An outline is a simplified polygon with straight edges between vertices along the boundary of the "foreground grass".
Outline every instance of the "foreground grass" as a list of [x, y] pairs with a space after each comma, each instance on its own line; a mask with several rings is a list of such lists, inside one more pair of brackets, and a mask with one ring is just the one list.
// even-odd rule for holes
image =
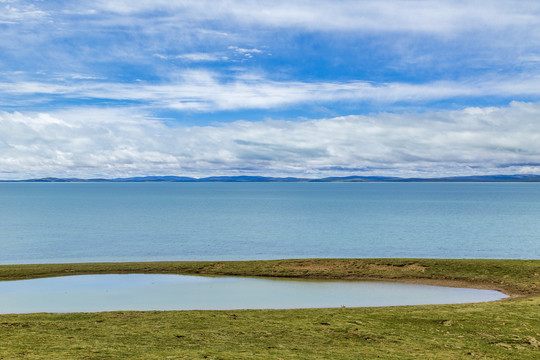
[[125, 312], [60, 314], [0, 315], [0, 359], [305, 359], [368, 359], [373, 358], [396, 359], [538, 359], [540, 354], [540, 261], [492, 260], [363, 259], [317, 259], [243, 262], [182, 262], [34, 265], [0, 266], [0, 278], [4, 280], [72, 274], [103, 273], [166, 273], [356, 279], [386, 279], [495, 288], [520, 297], [507, 301], [473, 304], [376, 308], [359, 308], [284, 310], [141, 312]]

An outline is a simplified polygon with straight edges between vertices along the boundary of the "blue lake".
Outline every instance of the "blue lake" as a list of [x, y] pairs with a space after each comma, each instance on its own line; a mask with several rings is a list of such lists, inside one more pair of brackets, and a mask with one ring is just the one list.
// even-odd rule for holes
[[87, 275], [0, 282], [0, 313], [73, 312], [89, 312], [123, 310], [216, 310], [239, 309], [266, 309], [386, 306], [461, 303], [499, 300], [508, 296], [496, 291], [381, 282], [276, 280], [233, 277], [214, 277], [143, 274], [132, 274], [128, 275]]
[[540, 183], [0, 183], [0, 264], [114, 261], [191, 260], [228, 260], [329, 257], [499, 258], [540, 259]]

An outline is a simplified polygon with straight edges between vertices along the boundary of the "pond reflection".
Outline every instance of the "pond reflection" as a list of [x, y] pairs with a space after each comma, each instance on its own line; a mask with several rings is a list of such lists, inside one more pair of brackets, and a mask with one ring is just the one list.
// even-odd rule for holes
[[321, 308], [340, 307], [362, 307], [480, 302], [498, 300], [508, 296], [498, 291], [383, 282], [281, 280], [237, 277], [217, 277], [153, 274], [114, 274], [110, 275], [84, 275], [0, 282], [0, 313], [71, 312], [91, 312], [125, 310], [196, 310]]

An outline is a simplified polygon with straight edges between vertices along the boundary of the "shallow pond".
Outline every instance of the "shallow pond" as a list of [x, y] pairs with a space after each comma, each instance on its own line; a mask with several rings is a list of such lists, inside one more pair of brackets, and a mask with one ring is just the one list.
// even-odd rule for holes
[[134, 274], [114, 275], [84, 275], [0, 282], [0, 313], [71, 312], [90, 312], [124, 310], [192, 310], [261, 309], [361, 307], [481, 302], [498, 300], [508, 296], [498, 291], [383, 282], [325, 281], [281, 280], [233, 277], [217, 277], [151, 274]]

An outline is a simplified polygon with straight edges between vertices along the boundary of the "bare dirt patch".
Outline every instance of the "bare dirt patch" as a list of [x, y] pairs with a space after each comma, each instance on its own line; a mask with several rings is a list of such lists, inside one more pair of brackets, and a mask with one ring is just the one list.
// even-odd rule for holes
[[420, 264], [416, 263], [411, 263], [413, 264], [398, 265], [376, 264], [368, 264], [367, 267], [373, 270], [386, 271], [393, 271], [391, 272], [403, 270], [418, 272], [425, 272], [426, 268], [426, 267]]

